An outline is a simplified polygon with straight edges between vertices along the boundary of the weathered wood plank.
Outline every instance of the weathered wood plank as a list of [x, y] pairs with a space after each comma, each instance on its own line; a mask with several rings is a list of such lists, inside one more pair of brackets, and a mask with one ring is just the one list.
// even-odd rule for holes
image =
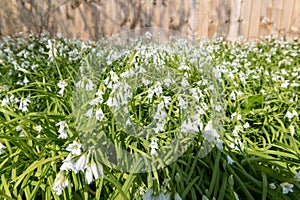
[[194, 37], [197, 37], [198, 35], [198, 29], [199, 25], [198, 20], [200, 5], [200, 1], [198, 0], [191, 0], [189, 1], [190, 5], [190, 7], [189, 20], [188, 18], [189, 24], [188, 35], [190, 35]]
[[232, 0], [231, 8], [230, 19], [229, 28], [228, 39], [232, 40], [236, 40], [238, 38], [238, 34], [240, 23], [241, 5], [241, 1], [243, 0]]
[[218, 0], [211, 0], [210, 3], [209, 23], [208, 28], [208, 38], [212, 38], [214, 35], [218, 33], [218, 29], [219, 21], [220, 1]]
[[294, 0], [284, 0], [283, 7], [282, 15], [281, 20], [280, 32], [280, 36], [285, 37], [286, 37], [290, 34], [290, 30], [292, 21], [293, 11], [292, 13], [294, 6]]
[[230, 14], [231, 10], [230, 8], [231, 0], [221, 0], [220, 3], [219, 20], [218, 35], [224, 37], [226, 37], [227, 36], [229, 32]]
[[272, 14], [272, 19], [271, 34], [273, 34], [279, 36], [280, 34], [281, 19], [282, 15], [283, 7], [283, 0], [274, 0]]
[[290, 33], [289, 37], [294, 38], [294, 37], [298, 37], [299, 39], [300, 35], [300, 1], [298, 0], [297, 0], [294, 2], [294, 6], [292, 18], [291, 22]]
[[249, 26], [250, 22], [251, 10], [252, 0], [249, 0], [245, 1], [245, 0], [241, 2], [241, 10], [240, 23], [241, 21], [239, 28], [239, 35], [240, 35], [248, 39], [249, 33]]
[[170, 29], [174, 30], [179, 31], [180, 21], [179, 17], [177, 16], [180, 16], [180, 9], [181, 5], [180, 4], [181, 0], [173, 0], [170, 7], [170, 18], [169, 29]]
[[199, 37], [203, 37], [207, 38], [208, 36], [208, 28], [209, 20], [210, 6], [209, 1], [205, 0], [201, 0], [200, 2], [199, 9], [199, 14], [198, 19], [199, 23], [198, 34]]
[[253, 0], [252, 3], [251, 9], [252, 11], [251, 13], [249, 27], [248, 26], [249, 32], [249, 36], [247, 36], [251, 39], [254, 39], [259, 37], [259, 31], [260, 19], [261, 5], [261, 1], [259, 1]]
[[273, 1], [267, 0], [262, 0], [261, 3], [262, 4], [261, 9], [260, 15], [259, 30], [259, 36], [262, 40], [263, 39], [267, 36], [270, 35], [270, 31], [272, 23], [272, 9]]

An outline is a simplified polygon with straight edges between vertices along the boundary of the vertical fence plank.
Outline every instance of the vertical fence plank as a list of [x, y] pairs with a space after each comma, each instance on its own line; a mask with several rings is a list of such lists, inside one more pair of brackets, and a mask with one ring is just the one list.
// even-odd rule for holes
[[246, 1], [242, 1], [241, 6], [241, 17], [240, 19], [241, 21], [239, 29], [239, 35], [244, 37], [244, 38], [248, 39], [249, 28], [251, 12], [251, 8], [252, 0], [248, 0]]
[[266, 38], [265, 37], [270, 35], [270, 28], [272, 24], [272, 7], [273, 1], [267, 0], [262, 0], [261, 3], [262, 6], [261, 7], [260, 17], [259, 26], [259, 37], [262, 39]]
[[231, 0], [221, 0], [220, 3], [219, 20], [218, 35], [224, 37], [226, 37], [227, 36], [229, 31], [230, 15], [231, 10], [230, 8], [231, 4]]
[[292, 18], [290, 32], [290, 37], [300, 37], [300, 1], [296, 0], [294, 6]]
[[219, 4], [220, 3], [219, 0], [211, 0], [210, 3], [210, 12], [209, 17], [208, 34], [208, 38], [212, 38], [218, 31], [219, 19], [219, 13], [220, 9]]
[[150, 11], [150, 6], [149, 6], [151, 2], [148, 0], [141, 0], [141, 16], [140, 20], [141, 26], [142, 28], [147, 27], [151, 26], [150, 25], [148, 15], [149, 17]]
[[283, 6], [283, 0], [274, 0], [272, 14], [272, 21], [271, 30], [271, 34], [273, 34], [279, 37], [280, 35], [280, 31], [281, 21]]
[[186, 35], [188, 34], [189, 24], [189, 19], [190, 5], [189, 1], [185, 0], [181, 0], [180, 7], [180, 15], [176, 17], [179, 17], [179, 30], [182, 34]]
[[260, 19], [261, 5], [261, 1], [253, 0], [252, 3], [251, 10], [252, 10], [250, 18], [249, 31], [249, 39], [254, 39], [258, 37], [259, 35], [259, 25]]
[[138, 34], [140, 31], [141, 25], [142, 27], [140, 19], [142, 15], [141, 1], [139, 0], [133, 0], [133, 2], [132, 7], [134, 12], [130, 28], [133, 29], [135, 28], [136, 29], [135, 32], [136, 33]]
[[238, 37], [238, 32], [240, 24], [240, 20], [241, 6], [241, 1], [243, 0], [232, 0], [231, 8], [230, 19], [229, 28], [228, 39], [233, 40], [237, 39]]
[[151, 19], [150, 20], [150, 27], [157, 27], [159, 26], [160, 18], [160, 0], [148, 0], [151, 2], [150, 5], [150, 15], [149, 15]]
[[199, 10], [200, 8], [201, 10], [201, 12], [199, 12], [198, 20], [199, 22], [198, 36], [207, 38], [208, 37], [208, 33], [209, 15], [209, 11], [210, 6], [209, 5], [209, 1], [205, 0], [200, 0]]
[[189, 0], [190, 6], [189, 20], [189, 24], [188, 35], [190, 35], [194, 37], [198, 35], [198, 24], [199, 24], [198, 20], [200, 5], [198, 4], [200, 4], [199, 0]]
[[292, 14], [294, 4], [294, 0], [284, 0], [283, 7], [282, 15], [281, 19], [280, 34], [283, 37], [287, 37], [289, 35], [292, 19]]
[[179, 18], [180, 14], [180, 0], [173, 0], [170, 7], [170, 18], [169, 29], [175, 30], [177, 31], [179, 30], [180, 20]]
[[161, 0], [160, 11], [160, 27], [168, 29], [167, 28], [169, 27], [170, 15], [169, 8], [170, 10], [170, 4], [173, 3], [169, 1], [171, 0]]

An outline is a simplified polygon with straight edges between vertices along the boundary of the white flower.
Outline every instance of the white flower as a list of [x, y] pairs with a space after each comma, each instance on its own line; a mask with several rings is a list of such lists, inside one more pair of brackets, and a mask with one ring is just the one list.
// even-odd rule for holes
[[229, 147], [238, 151], [244, 147], [244, 145], [241, 140], [240, 138], [236, 138], [235, 137], [234, 142], [232, 142], [229, 146]]
[[182, 133], [195, 132], [199, 132], [198, 125], [191, 120], [191, 118], [189, 118], [183, 122], [180, 127], [180, 129]]
[[186, 107], [186, 103], [182, 96], [183, 95], [178, 95], [177, 99], [178, 99], [179, 104], [178, 104], [180, 108], [185, 109]]
[[144, 86], [148, 86], [150, 83], [150, 82], [147, 78], [146, 80], [143, 76], [142, 80], [141, 80]]
[[274, 190], [275, 188], [276, 190], [276, 185], [273, 183], [271, 183], [270, 182], [269, 187]]
[[78, 141], [73, 141], [73, 143], [69, 144], [66, 149], [66, 150], [70, 152], [74, 155], [80, 155], [81, 153], [81, 149], [83, 148], [82, 144], [77, 142]]
[[238, 132], [242, 129], [243, 129], [243, 126], [239, 125], [236, 125], [232, 133], [234, 137], [235, 136], [238, 136]]
[[27, 84], [31, 81], [28, 80], [26, 76], [25, 76], [23, 80], [24, 85], [27, 86]]
[[163, 92], [162, 86], [160, 82], [158, 82], [154, 85], [154, 89], [153, 89], [155, 94], [158, 96], [160, 96]]
[[113, 71], [111, 69], [110, 73], [111, 79], [114, 83], [118, 82], [119, 78], [117, 74]]
[[222, 108], [222, 106], [221, 105], [218, 105], [214, 106], [215, 111], [220, 112], [221, 112]]
[[281, 84], [281, 88], [287, 88], [289, 85], [289, 80], [285, 80], [284, 83]]
[[9, 97], [7, 95], [2, 99], [1, 106], [3, 107], [9, 105], [10, 101]]
[[163, 120], [161, 121], [157, 123], [156, 122], [156, 127], [154, 128], [153, 129], [155, 133], [159, 133], [159, 132], [164, 130], [165, 122], [165, 120]]
[[5, 147], [1, 142], [0, 144], [0, 155], [4, 153], [4, 149], [6, 149], [6, 145]]
[[236, 113], [235, 111], [231, 116], [231, 120], [232, 122], [234, 118], [236, 115], [236, 120], [239, 121], [243, 118], [242, 117], [241, 115]]
[[163, 192], [158, 193], [160, 194], [154, 195], [153, 196], [153, 191], [151, 187], [147, 192], [147, 193], [143, 195], [142, 199], [145, 200], [157, 200], [155, 199], [164, 200], [170, 200], [170, 194], [166, 194]]
[[295, 131], [295, 126], [291, 125], [290, 124], [289, 129], [290, 133], [292, 137], [294, 137]]
[[69, 183], [68, 179], [64, 176], [64, 171], [63, 173], [62, 171], [58, 173], [56, 177], [53, 185], [52, 188], [55, 192], [57, 195], [61, 195], [63, 190], [65, 189], [63, 188], [69, 187]]
[[158, 145], [157, 141], [158, 143], [158, 138], [155, 137], [151, 139], [151, 142], [149, 146], [151, 149], [150, 154], [153, 155], [157, 153], [157, 151], [156, 150], [158, 149]]
[[62, 97], [64, 92], [66, 85], [67, 87], [67, 83], [64, 81], [60, 80], [58, 84], [57, 84], [60, 89], [61, 90], [57, 93], [60, 94]]
[[40, 125], [36, 125], [35, 128], [35, 129], [39, 134], [42, 130], [42, 126]]
[[208, 141], [209, 142], [211, 142], [215, 140], [215, 139], [219, 139], [220, 136], [219, 135], [215, 129], [214, 130], [212, 122], [211, 120], [209, 121], [208, 122], [204, 129], [204, 133], [203, 135], [204, 139]]
[[227, 163], [230, 165], [234, 163], [234, 161], [228, 154], [227, 156]]
[[169, 109], [168, 108], [168, 106], [172, 99], [170, 96], [163, 96], [163, 99], [165, 108]]
[[94, 88], [94, 83], [91, 81], [93, 80], [87, 79], [87, 84], [85, 86], [86, 91], [92, 91]]
[[16, 132], [17, 130], [18, 132], [22, 130], [22, 126], [18, 125], [16, 128]]
[[118, 100], [115, 98], [110, 96], [107, 101], [106, 104], [110, 107], [114, 107], [116, 109], [120, 108], [120, 106]]
[[67, 134], [68, 130], [68, 125], [65, 121], [61, 121], [59, 122], [55, 125], [60, 127], [59, 128], [58, 132], [60, 135], [59, 134], [58, 138], [65, 139], [68, 137], [68, 132]]
[[53, 61], [53, 58], [57, 56], [57, 50], [54, 45], [49, 38], [47, 47], [49, 50], [49, 52], [48, 53], [50, 61]]
[[84, 82], [85, 81], [81, 80], [79, 81], [74, 85], [78, 88], [84, 88]]
[[85, 115], [87, 118], [91, 118], [93, 113], [93, 108], [90, 108], [85, 114]]
[[293, 110], [292, 112], [288, 111], [287, 112], [285, 116], [286, 117], [290, 120], [294, 117], [297, 116], [298, 116], [298, 115], [297, 111]]
[[179, 70], [190, 70], [190, 67], [186, 65], [182, 64], [181, 64], [178, 69]]
[[181, 82], [181, 86], [185, 88], [189, 86], [190, 86], [189, 82], [185, 79], [184, 78]]
[[80, 171], [82, 171], [82, 173], [87, 166], [88, 162], [88, 156], [84, 154], [85, 155], [81, 155], [81, 156], [76, 162], [74, 166], [74, 172], [77, 173]]
[[245, 129], [250, 127], [249, 123], [247, 122], [243, 125], [243, 129], [244, 127]]
[[100, 107], [96, 112], [96, 118], [98, 121], [102, 121], [105, 116], [105, 115]]
[[287, 182], [283, 182], [285, 183], [281, 183], [280, 186], [282, 187], [283, 193], [284, 194], [288, 194], [289, 192], [293, 192], [293, 189], [294, 185]]
[[28, 111], [28, 106], [30, 102], [31, 102], [29, 98], [28, 97], [26, 98], [21, 98], [19, 106], [19, 111], [20, 109], [23, 113], [24, 112]]
[[300, 173], [296, 172], [293, 174], [295, 174], [294, 179], [299, 182], [300, 182]]
[[97, 180], [100, 176], [102, 178], [104, 177], [103, 166], [100, 164], [93, 163], [89, 165], [88, 165], [87, 169], [86, 167], [85, 176], [86, 181], [89, 185], [93, 180]]
[[235, 101], [236, 100], [236, 96], [233, 90], [232, 92], [229, 96], [231, 99]]
[[223, 147], [224, 141], [223, 141], [218, 138], [217, 137], [216, 143], [216, 147], [221, 151], [223, 151]]
[[64, 161], [63, 162], [63, 163], [60, 168], [61, 171], [74, 171], [74, 160], [72, 158], [72, 154], [68, 154], [68, 155]]

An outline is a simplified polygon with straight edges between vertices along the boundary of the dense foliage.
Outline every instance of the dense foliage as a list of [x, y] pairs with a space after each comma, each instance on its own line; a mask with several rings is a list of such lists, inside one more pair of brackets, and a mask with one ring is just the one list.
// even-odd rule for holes
[[[0, 47], [0, 197], [9, 199], [200, 199], [296, 199], [300, 194], [299, 110], [300, 80], [300, 45], [296, 42], [279, 41], [268, 37], [265, 42], [227, 42], [220, 38], [198, 41], [197, 45], [185, 46], [184, 41], [178, 40], [168, 51], [166, 46], [161, 50], [139, 46], [121, 55], [118, 48], [106, 52], [104, 47], [110, 42], [103, 39], [97, 42], [87, 41], [74, 41], [58, 36], [52, 40], [45, 34], [39, 37], [33, 35], [1, 38]], [[74, 118], [74, 91], [79, 91], [85, 97], [92, 94], [94, 102], [82, 117], [101, 125], [103, 132], [116, 145], [133, 152], [141, 152], [153, 155], [162, 147], [170, 145], [170, 141], [178, 133], [186, 131], [195, 131], [196, 135], [184, 153], [172, 163], [156, 170], [142, 173], [123, 172], [98, 161], [94, 152], [84, 141]], [[151, 84], [150, 80], [139, 80], [141, 85], [131, 95], [129, 114], [132, 121], [145, 126], [152, 122], [149, 116], [151, 106], [156, 106], [162, 109], [156, 123], [165, 122], [159, 127], [154, 127], [156, 136], [136, 139], [129, 135], [114, 122], [113, 108], [117, 108], [112, 98], [114, 88], [124, 76], [134, 81], [134, 75], [154, 66], [166, 66], [175, 71], [190, 88], [199, 105], [194, 110], [193, 120], [183, 126], [180, 116], [186, 100], [163, 85]], [[89, 62], [89, 55], [101, 55], [96, 52], [101, 52], [102, 63], [101, 74], [94, 79], [79, 79], [79, 73]], [[207, 141], [211, 142], [211, 147], [204, 157], [201, 146]], [[206, 69], [213, 78], [204, 76]], [[204, 60], [193, 60], [197, 55]], [[216, 104], [221, 98], [222, 104]]]

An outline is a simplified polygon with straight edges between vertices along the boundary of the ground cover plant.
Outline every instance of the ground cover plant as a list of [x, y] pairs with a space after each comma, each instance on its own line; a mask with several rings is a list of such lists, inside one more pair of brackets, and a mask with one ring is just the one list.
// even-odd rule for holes
[[[300, 78], [300, 45], [295, 41], [283, 41], [270, 37], [263, 42], [248, 42], [241, 40], [231, 42], [218, 38], [211, 40], [200, 40], [194, 45], [188, 46], [184, 41], [178, 40], [168, 46], [149, 48], [137, 44], [133, 50], [120, 51], [118, 48], [107, 50], [103, 48], [109, 41], [102, 39], [98, 41], [73, 41], [59, 35], [52, 39], [45, 33], [40, 36], [30, 35], [2, 38], [0, 45], [0, 199], [202, 199], [296, 199], [300, 194], [299, 110]], [[89, 124], [101, 126], [100, 139], [104, 134], [114, 145], [130, 151], [155, 156], [161, 151], [182, 151], [178, 148], [162, 148], [170, 145], [174, 138], [184, 142], [179, 133], [193, 132], [195, 137], [187, 138], [189, 143], [178, 158], [169, 163], [151, 165], [151, 170], [142, 171], [146, 166], [136, 166], [137, 174], [124, 170], [128, 164], [128, 160], [124, 160], [123, 154], [117, 151], [112, 155], [108, 145], [106, 151], [98, 151], [90, 146], [93, 136]], [[189, 94], [180, 95], [177, 90], [170, 90], [167, 74], [161, 82], [150, 82], [156, 78], [136, 77], [154, 66], [165, 72], [163, 67], [169, 67], [180, 79], [180, 87], [189, 87]], [[135, 123], [153, 130], [155, 136], [134, 137], [116, 123], [116, 114], [126, 123]], [[101, 64], [100, 71], [95, 77], [87, 76], [86, 68], [89, 64]], [[191, 96], [195, 106], [189, 113], [192, 117], [184, 119], [184, 109]], [[130, 95], [126, 93], [126, 83], [131, 81], [140, 83]], [[82, 108], [73, 99], [89, 99], [79, 117], [74, 117]], [[119, 113], [118, 108], [123, 108], [121, 103], [115, 100], [117, 96], [124, 101], [129, 110]], [[89, 59], [91, 54], [106, 59], [93, 63], [94, 59]], [[151, 115], [154, 111], [156, 123], [160, 126], [151, 126]], [[203, 152], [203, 145], [208, 143], [208, 150]], [[200, 60], [192, 59], [199, 56]]]

